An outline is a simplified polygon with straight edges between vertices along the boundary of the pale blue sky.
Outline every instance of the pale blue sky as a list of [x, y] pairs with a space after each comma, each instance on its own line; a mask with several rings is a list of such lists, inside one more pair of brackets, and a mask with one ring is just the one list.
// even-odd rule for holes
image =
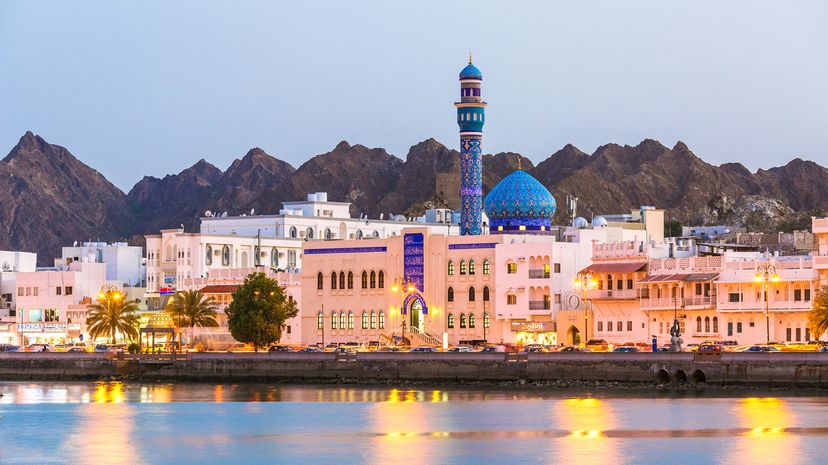
[[517, 151], [538, 162], [569, 142], [588, 152], [605, 143], [633, 144], [652, 137], [669, 146], [682, 139], [697, 155], [714, 164], [738, 160], [753, 170], [782, 164], [796, 156], [828, 165], [828, 27], [828, 1], [475, 2], [236, 1], [46, 2], [0, 1], [0, 151], [4, 156], [27, 129], [65, 147], [126, 191], [142, 176], [176, 173], [203, 157], [223, 170], [254, 145], [297, 166], [311, 156], [329, 151], [341, 140], [385, 149], [403, 159], [410, 146], [431, 136], [451, 147], [459, 145], [453, 103], [458, 94], [457, 72], [465, 65], [469, 48], [484, 74], [484, 96], [489, 103], [484, 142], [485, 152]]

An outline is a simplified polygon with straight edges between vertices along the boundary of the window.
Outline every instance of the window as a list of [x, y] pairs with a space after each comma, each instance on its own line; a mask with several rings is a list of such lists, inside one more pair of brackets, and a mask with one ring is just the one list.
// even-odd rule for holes
[[708, 333], [710, 332], [710, 319], [709, 317], [705, 317], [704, 322], [705, 332]]
[[507, 263], [507, 274], [516, 274], [517, 272], [517, 264], [515, 263]]
[[38, 286], [34, 286], [32, 289], [32, 295], [34, 296], [38, 296], [39, 291], [39, 287]]
[[349, 271], [347, 277], [347, 288], [349, 289], [353, 289], [353, 272]]
[[603, 331], [603, 323], [604, 322], [601, 321], [597, 322], [597, 331]]
[[289, 237], [292, 238], [296, 238], [297, 236], [297, 228], [294, 226], [290, 228], [289, 233]]
[[467, 270], [466, 269], [466, 264], [465, 260], [461, 260], [459, 266], [459, 274], [461, 275], [465, 275]]
[[370, 274], [370, 288], [376, 288], [376, 272], [372, 270]]
[[24, 288], [22, 287], [18, 287], [18, 291], [17, 296], [19, 297], [24, 296]]
[[64, 294], [68, 296], [73, 294], [73, 288], [70, 286], [66, 286], [64, 290]]
[[363, 311], [361, 317], [361, 325], [362, 329], [368, 329], [368, 313], [365, 311]]
[[378, 288], [384, 288], [384, 273], [381, 269], [378, 274]]
[[622, 290], [623, 288], [623, 281], [622, 279], [618, 279], [616, 283], [616, 289], [618, 290]]
[[794, 292], [794, 301], [801, 301], [802, 299], [802, 291], [799, 289], [795, 289]]
[[349, 311], [348, 314], [348, 329], [354, 329], [354, 316], [352, 311]]
[[59, 285], [57, 288], [56, 286], [56, 295], [61, 295], [62, 293], [62, 289]]
[[632, 331], [632, 321], [627, 321], [627, 330], [628, 332]]
[[633, 281], [632, 279], [628, 279], [627, 282], [627, 288], [628, 290], [632, 290], [633, 288]]
[[742, 323], [743, 322], [739, 321], [736, 326], [737, 333], [742, 333]]
[[483, 289], [483, 300], [484, 302], [488, 302], [490, 299], [490, 292], [488, 286], [485, 286]]
[[702, 320], [700, 316], [696, 318], [696, 331], [697, 333], [701, 333], [702, 331]]
[[371, 329], [376, 329], [377, 327], [377, 320], [376, 313], [373, 311], [371, 311], [371, 318], [370, 325]]
[[229, 266], [230, 264], [230, 247], [226, 245], [222, 248], [222, 265], [225, 266]]
[[468, 271], [469, 275], [475, 275], [476, 271], [476, 266], [475, 259], [474, 261], [473, 259], [469, 261], [469, 266]]
[[718, 333], [718, 318], [714, 316], [712, 319], [712, 329], [713, 333]]
[[613, 331], [613, 323], [612, 321], [608, 321], [607, 324], [607, 331]]
[[476, 292], [474, 287], [470, 287], [468, 293], [468, 301], [470, 302], [474, 302], [476, 298]]
[[475, 327], [475, 317], [474, 313], [470, 313], [468, 319], [468, 327], [474, 329]]
[[558, 274], [561, 273], [561, 264], [559, 263], [554, 263], [553, 268], [553, 272]]
[[209, 245], [207, 245], [206, 249], [205, 260], [207, 266], [212, 265], [212, 247]]
[[363, 271], [362, 274], [361, 285], [362, 289], [367, 289], [368, 285], [368, 275], [366, 271]]
[[448, 313], [448, 315], [447, 324], [448, 328], [454, 328], [455, 326], [454, 316], [453, 313]]
[[702, 284], [700, 283], [696, 283], [695, 286], [695, 295], [701, 295], [702, 293]]
[[488, 313], [487, 312], [483, 314], [483, 326], [486, 330], [487, 329], [490, 327], [490, 318]]
[[295, 269], [297, 261], [296, 260], [297, 256], [297, 252], [294, 250], [289, 250], [287, 253], [287, 268], [291, 270]]
[[319, 330], [323, 330], [324, 328], [324, 316], [323, 312], [319, 311], [317, 315], [317, 329]]
[[331, 329], [336, 330], [338, 327], [338, 321], [337, 314], [335, 311], [331, 313]]
[[622, 321], [618, 321], [617, 324], [617, 331], [623, 331], [623, 323]]
[[507, 295], [507, 305], [516, 305], [516, 295], [512, 294], [508, 294], [510, 295]]
[[271, 251], [271, 267], [273, 268], [277, 268], [279, 264], [279, 254], [278, 249], [274, 248]]
[[324, 237], [326, 240], [330, 240], [333, 239], [333, 234], [330, 228], [326, 228], [324, 233]]
[[337, 276], [336, 272], [332, 272], [330, 282], [331, 280], [331, 289], [333, 290], [337, 289]]
[[340, 324], [339, 325], [342, 330], [346, 329], [347, 320], [346, 319], [346, 315], [344, 311], [342, 311], [339, 316], [340, 320]]
[[454, 264], [452, 260], [449, 260], [447, 266], [447, 273], [449, 276], [454, 275]]
[[323, 274], [320, 272], [318, 272], [317, 277], [317, 288], [318, 290], [322, 290], [323, 288]]
[[728, 302], [734, 303], [743, 301], [743, 297], [741, 293], [729, 293], [728, 296]]
[[466, 328], [467, 324], [466, 319], [466, 315], [463, 313], [461, 313], [459, 318], [460, 324], [460, 328]]
[[[805, 289], [804, 292], [804, 300], [806, 301], [810, 301], [811, 299], [811, 290], [809, 289]], [[807, 331], [807, 328], [806, 329]]]
[[484, 259], [483, 262], [483, 274], [485, 275], [489, 275], [490, 273], [490, 263], [488, 259]]
[[308, 227], [306, 233], [306, 237], [310, 239], [313, 239], [314, 237], [314, 232], [312, 228], [310, 227]]
[[454, 302], [454, 292], [453, 287], [448, 287], [447, 292], [447, 301], [450, 302]]
[[385, 316], [384, 311], [380, 311], [379, 314], [379, 329], [384, 329], [385, 327]]
[[44, 310], [44, 317], [43, 321], [46, 322], [57, 322], [59, 318], [58, 317], [58, 310], [55, 308], [49, 308]]
[[733, 324], [732, 322], [728, 322], [727, 325], [727, 335], [729, 336], [733, 336]]
[[339, 276], [339, 289], [345, 289], [346, 287], [345, 279], [345, 275], [343, 271], [340, 271]]

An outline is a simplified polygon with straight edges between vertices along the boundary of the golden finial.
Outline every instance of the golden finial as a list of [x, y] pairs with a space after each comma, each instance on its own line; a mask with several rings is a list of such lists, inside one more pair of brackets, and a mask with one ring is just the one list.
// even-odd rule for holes
[[521, 158], [519, 154], [517, 158], [518, 166], [518, 170], [522, 170], [521, 163]]
[[471, 65], [472, 63], [472, 53], [470, 49], [469, 54], [469, 60], [468, 64]]

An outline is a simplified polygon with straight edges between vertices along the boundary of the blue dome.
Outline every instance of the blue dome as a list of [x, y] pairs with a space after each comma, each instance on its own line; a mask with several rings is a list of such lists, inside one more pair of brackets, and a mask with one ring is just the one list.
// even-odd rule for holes
[[489, 219], [491, 232], [512, 233], [520, 231], [525, 232], [548, 232], [551, 226], [551, 218], [556, 210], [556, 201], [550, 192], [538, 181], [528, 173], [519, 169], [510, 174], [496, 185], [486, 197], [484, 201], [484, 208]]
[[459, 79], [475, 79], [482, 80], [482, 73], [477, 67], [470, 63], [459, 73]]

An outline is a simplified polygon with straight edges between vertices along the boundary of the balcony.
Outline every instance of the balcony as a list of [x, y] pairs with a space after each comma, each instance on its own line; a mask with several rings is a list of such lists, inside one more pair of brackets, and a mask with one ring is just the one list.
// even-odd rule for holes
[[550, 278], [550, 272], [542, 269], [530, 269], [529, 272], [529, 278], [532, 279], [546, 279]]
[[551, 308], [551, 303], [548, 301], [529, 301], [529, 310], [550, 310]]
[[640, 309], [668, 309], [681, 308], [681, 299], [673, 298], [655, 298], [651, 299], [643, 298], [640, 301]]
[[625, 299], [629, 300], [638, 298], [636, 290], [632, 289], [626, 290], [595, 290], [587, 291], [587, 298], [593, 300], [616, 299]]
[[692, 296], [684, 298], [684, 307], [711, 307], [711, 305], [715, 304], [716, 300], [715, 296]]
[[[719, 311], [735, 311], [764, 312], [765, 308], [765, 303], [761, 301], [749, 301], [747, 302], [718, 302], [717, 306]], [[770, 301], [768, 307], [771, 312], [797, 311], [809, 311], [812, 306], [812, 301], [807, 301], [778, 300], [780, 301]]]

